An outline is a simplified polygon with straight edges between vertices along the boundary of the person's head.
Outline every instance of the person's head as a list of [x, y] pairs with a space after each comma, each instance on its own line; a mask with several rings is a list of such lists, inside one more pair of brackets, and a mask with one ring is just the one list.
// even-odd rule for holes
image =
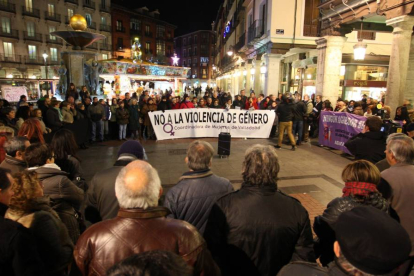
[[309, 101], [309, 95], [307, 94], [305, 94], [303, 98], [305, 102], [306, 101]]
[[37, 118], [41, 118], [42, 117], [42, 113], [41, 109], [34, 109], [31, 113], [31, 117]]
[[68, 96], [67, 101], [68, 103], [73, 104], [75, 103], [75, 100], [73, 96]]
[[171, 276], [189, 276], [193, 275], [193, 269], [186, 263], [182, 257], [172, 252], [168, 251], [155, 250], [153, 251], [148, 251], [133, 255], [127, 258], [110, 268], [107, 272], [107, 276], [116, 276], [120, 275], [129, 276], [141, 275], [150, 276], [166, 275]]
[[114, 105], [114, 106], [118, 104], [118, 100], [115, 98], [113, 98], [112, 101], [112, 105]]
[[77, 104], [77, 109], [82, 110], [82, 111], [85, 110], [85, 105], [81, 103]]
[[187, 165], [190, 170], [195, 171], [207, 170], [211, 166], [212, 160], [214, 154], [214, 150], [212, 146], [207, 142], [199, 140], [192, 142], [189, 146], [185, 160]]
[[10, 171], [6, 169], [0, 168], [0, 203], [9, 207], [10, 201], [14, 193], [12, 187], [14, 183], [14, 179], [13, 179]]
[[401, 133], [395, 133], [390, 135], [387, 139], [387, 145], [385, 150], [387, 162], [392, 166], [399, 163], [404, 164], [410, 164], [410, 165], [414, 163], [414, 140], [406, 135]]
[[148, 162], [137, 160], [130, 163], [121, 170], [116, 179], [115, 186], [115, 190], [118, 201], [121, 208], [128, 209], [140, 208], [145, 209], [158, 206], [158, 201], [162, 193], [161, 182], [157, 172]]
[[176, 104], [177, 103], [177, 99], [176, 98], [172, 98], [172, 100], [171, 98], [172, 104]]
[[131, 98], [130, 93], [126, 92], [128, 93], [125, 93], [125, 99], [128, 100]]
[[237, 100], [240, 101], [242, 100], [242, 96], [241, 95], [237, 95]]
[[161, 101], [166, 102], [167, 100], [167, 96], [162, 96], [161, 99]]
[[32, 171], [25, 171], [18, 173], [14, 174], [14, 184], [13, 186], [14, 194], [11, 199], [10, 204], [10, 209], [13, 210], [21, 211], [25, 212], [29, 212], [31, 208], [33, 200], [44, 195], [43, 190], [43, 184], [39, 180], [35, 171], [31, 170]]
[[[130, 102], [132, 103], [130, 104], [134, 106], [135, 105], [137, 105], [138, 101], [137, 103], [137, 99], [133, 98], [132, 99]], [[149, 98], [150, 97], [146, 96], [144, 98], [147, 102]]]
[[325, 100], [322, 104], [322, 108], [325, 109], [330, 109], [331, 108], [331, 104], [329, 100]]
[[341, 109], [345, 108], [346, 104], [345, 106], [345, 102], [341, 101], [338, 101], [337, 104], [338, 108]]
[[200, 107], [201, 106], [204, 106], [205, 105], [205, 101], [202, 97], [199, 102]]
[[20, 101], [25, 102], [27, 102], [27, 96], [23, 95], [20, 96]]
[[215, 98], [213, 106], [214, 105], [215, 106], [219, 106], [219, 101], [220, 100], [216, 99]]
[[282, 95], [281, 100], [283, 103], [288, 103], [289, 101], [288, 97], [286, 95]]
[[82, 90], [83, 92], [87, 92], [87, 87], [86, 86], [82, 86]]
[[315, 99], [317, 103], [321, 102], [322, 100], [322, 99], [321, 95], [316, 95]]
[[368, 132], [379, 132], [381, 129], [382, 125], [382, 121], [379, 117], [375, 116], [374, 116], [367, 118], [367, 119], [365, 123], [365, 131]]
[[51, 99], [49, 98], [45, 98], [44, 102], [45, 106], [50, 106], [51, 102]]
[[414, 123], [411, 123], [407, 125], [406, 128], [407, 135], [411, 138], [413, 138], [414, 136]]
[[30, 115], [30, 110], [29, 106], [22, 106], [17, 110], [16, 117], [18, 118], [22, 118], [24, 120], [28, 119]]
[[274, 147], [267, 145], [260, 145], [258, 144], [253, 146], [246, 150], [242, 168], [243, 181], [252, 185], [259, 186], [272, 186], [277, 187], [277, 178], [280, 168], [278, 158], [278, 156]]
[[97, 104], [98, 102], [98, 98], [97, 97], [93, 97], [93, 104]]
[[70, 108], [70, 103], [66, 101], [63, 101], [61, 105], [62, 109], [69, 110]]
[[76, 88], [74, 84], [75, 83], [70, 83], [69, 87], [70, 85], [70, 90], [75, 90]]
[[77, 145], [73, 132], [67, 129], [61, 129], [57, 131], [56, 131], [52, 138], [52, 140], [50, 143], [50, 148], [52, 152], [53, 152], [55, 156], [55, 160], [62, 160], [67, 159], [69, 155], [75, 157], [76, 157]]
[[358, 115], [363, 116], [363, 108], [361, 104], [357, 103], [354, 104], [353, 114], [354, 114]]
[[91, 104], [91, 98], [90, 97], [86, 97], [84, 100], [85, 105], [88, 106]]
[[45, 143], [44, 137], [43, 134], [39, 120], [34, 118], [30, 118], [26, 120], [25, 120], [21, 126], [18, 132], [18, 136], [26, 137], [28, 139], [32, 142], [36, 142]]
[[245, 96], [245, 90], [244, 89], [240, 91], [240, 94], [241, 96]]
[[11, 107], [6, 107], [2, 109], [2, 113], [7, 119], [11, 120], [15, 118], [16, 116], [16, 111]]
[[271, 105], [272, 108], [276, 108], [277, 104], [276, 101], [273, 101]]
[[250, 98], [255, 98], [256, 96], [255, 97], [255, 92], [251, 92], [250, 94]]
[[152, 105], [153, 103], [154, 105], [154, 99], [153, 98], [149, 98], [148, 100], [148, 104]]
[[355, 101], [354, 100], [350, 100], [352, 101], [349, 101], [348, 106], [351, 107], [355, 105]]
[[20, 160], [24, 160], [24, 153], [27, 147], [30, 146], [30, 141], [25, 137], [12, 137], [8, 139], [4, 145], [4, 148], [7, 154], [8, 155], [12, 157]]
[[133, 157], [137, 159], [143, 160], [146, 159], [145, 155], [145, 151], [143, 147], [139, 142], [134, 140], [129, 140], [131, 141], [127, 141], [122, 144], [118, 151], [118, 157], [121, 157], [121, 155], [128, 155]]
[[39, 167], [48, 164], [54, 163], [54, 155], [53, 153], [47, 144], [34, 143], [36, 144], [32, 144], [28, 147], [26, 149], [24, 157], [27, 164], [29, 168], [32, 167]]
[[104, 99], [100, 99], [99, 102], [101, 105], [106, 105], [106, 103]]
[[121, 100], [118, 102], [120, 109], [121, 107], [121, 109], [125, 107], [125, 102]]
[[61, 103], [61, 101], [56, 100], [52, 100], [51, 103], [51, 107], [58, 108], [59, 108], [59, 107]]
[[207, 104], [211, 105], [212, 101], [212, 98], [207, 98]]
[[353, 208], [349, 211], [341, 213], [338, 218], [335, 225], [335, 236], [337, 241], [334, 244], [334, 252], [336, 256], [336, 263], [349, 275], [356, 275], [360, 276], [369, 275], [396, 275], [397, 270], [409, 257], [411, 249], [411, 243], [410, 238], [406, 231], [399, 223], [386, 213], [371, 206], [359, 206]]
[[372, 106], [368, 106], [366, 111], [368, 115], [369, 114], [372, 114], [372, 109], [373, 107]]
[[378, 169], [375, 165], [368, 161], [364, 160], [359, 160], [351, 163], [346, 166], [342, 172], [342, 179], [345, 183], [356, 182], [361, 182], [373, 184], [378, 185], [381, 178], [380, 173]]

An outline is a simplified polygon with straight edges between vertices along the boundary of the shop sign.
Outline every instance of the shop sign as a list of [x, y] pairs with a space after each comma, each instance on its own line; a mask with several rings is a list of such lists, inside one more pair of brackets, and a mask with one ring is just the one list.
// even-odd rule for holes
[[316, 81], [314, 80], [304, 80], [303, 82], [303, 86], [316, 86]]
[[284, 29], [276, 29], [276, 34], [279, 35], [284, 35]]
[[201, 63], [208, 63], [209, 61], [208, 57], [201, 57], [200, 59]]
[[375, 87], [380, 88], [387, 87], [387, 82], [385, 81], [377, 81], [359, 80], [345, 80], [344, 83], [344, 87]]

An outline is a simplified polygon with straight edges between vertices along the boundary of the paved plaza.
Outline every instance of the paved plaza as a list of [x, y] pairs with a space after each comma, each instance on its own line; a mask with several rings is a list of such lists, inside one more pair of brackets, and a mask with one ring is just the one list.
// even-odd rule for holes
[[[299, 146], [296, 151], [291, 151], [289, 146], [278, 150], [281, 166], [278, 185], [280, 190], [300, 200], [309, 212], [311, 220], [317, 215], [322, 213], [329, 201], [336, 197], [341, 196], [343, 184], [341, 177], [342, 169], [351, 161], [338, 152], [317, 146], [316, 140]], [[188, 170], [184, 162], [187, 146], [195, 139], [179, 139], [181, 140], [155, 141], [146, 141], [142, 142], [148, 156], [148, 161], [158, 170], [165, 193], [170, 188], [176, 184], [180, 176]], [[227, 158], [221, 158], [217, 155], [214, 156], [212, 170], [217, 175], [228, 178], [236, 189], [240, 188], [242, 181], [241, 170], [245, 150], [255, 144], [275, 144], [275, 140], [265, 139], [232, 139], [231, 148], [231, 155]], [[86, 179], [90, 180], [97, 171], [111, 167], [117, 158], [117, 151], [122, 142], [110, 141], [79, 151]], [[217, 139], [213, 138], [202, 139], [211, 143], [217, 153]]]

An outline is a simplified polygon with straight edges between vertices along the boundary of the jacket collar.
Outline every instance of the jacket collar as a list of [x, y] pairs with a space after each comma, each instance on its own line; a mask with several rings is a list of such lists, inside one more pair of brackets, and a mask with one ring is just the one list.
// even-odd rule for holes
[[243, 182], [241, 188], [241, 190], [246, 190], [253, 193], [264, 195], [274, 195], [277, 190], [276, 186], [274, 185], [260, 185], [262, 186], [252, 185], [252, 184], [247, 182]]
[[208, 176], [213, 175], [213, 174], [210, 169], [205, 169], [207, 170], [195, 171], [190, 171], [183, 174], [179, 179], [180, 180], [187, 179], [191, 179], [207, 177]]
[[26, 162], [23, 161], [8, 155], [6, 155], [5, 158], [6, 163], [12, 164], [15, 165], [25, 166], [26, 168]]
[[125, 218], [147, 219], [157, 218], [161, 217], [165, 217], [171, 213], [168, 208], [157, 206], [159, 207], [151, 207], [145, 210], [140, 208], [132, 209], [128, 209], [120, 208], [119, 212], [118, 213], [118, 217]]

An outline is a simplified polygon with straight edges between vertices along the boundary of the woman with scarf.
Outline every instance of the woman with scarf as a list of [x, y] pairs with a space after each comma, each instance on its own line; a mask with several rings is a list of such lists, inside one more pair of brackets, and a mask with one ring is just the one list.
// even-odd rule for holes
[[62, 124], [63, 116], [59, 107], [61, 102], [57, 100], [52, 100], [51, 103], [50, 108], [47, 110], [46, 115], [46, 125], [53, 131], [55, 131], [62, 127], [63, 123]]
[[376, 166], [369, 162], [364, 160], [358, 160], [347, 165], [342, 173], [342, 179], [345, 183], [342, 197], [336, 198], [329, 203], [322, 215], [316, 217], [313, 227], [318, 238], [315, 242], [314, 246], [316, 258], [320, 258], [322, 265], [326, 266], [334, 260], [333, 245], [336, 239], [335, 236], [334, 227], [338, 217], [344, 212], [348, 211], [358, 206], [365, 205], [371, 206], [388, 213], [389, 209], [389, 205], [387, 201], [377, 189], [377, 186], [381, 180], [380, 172]]

